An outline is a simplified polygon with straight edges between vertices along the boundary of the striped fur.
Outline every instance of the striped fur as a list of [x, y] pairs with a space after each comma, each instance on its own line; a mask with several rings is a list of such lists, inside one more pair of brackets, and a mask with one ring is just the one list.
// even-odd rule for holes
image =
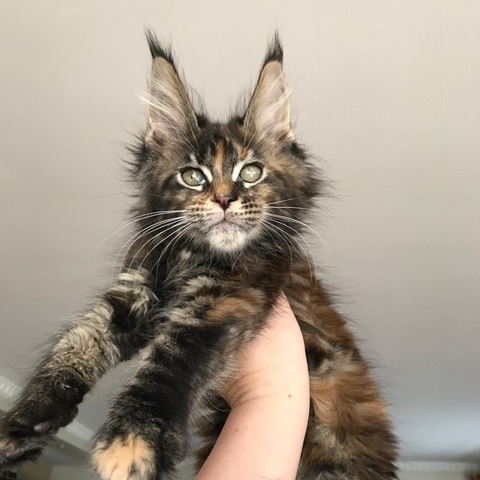
[[0, 422], [0, 465], [10, 465], [37, 457], [56, 431], [76, 417], [77, 406], [105, 372], [136, 355], [136, 372], [113, 403], [108, 419], [96, 436], [91, 462], [102, 480], [156, 480], [172, 478], [177, 464], [186, 456], [189, 425], [195, 417], [205, 444], [198, 453], [199, 464], [209, 452], [229, 412], [221, 395], [222, 387], [233, 371], [239, 350], [261, 331], [266, 317], [282, 289], [286, 293], [303, 333], [311, 378], [311, 414], [298, 475], [298, 480], [394, 480], [395, 442], [383, 403], [369, 369], [343, 319], [338, 315], [315, 275], [301, 242], [307, 214], [322, 189], [319, 175], [291, 130], [289, 95], [282, 69], [283, 53], [277, 37], [269, 49], [251, 99], [245, 111], [224, 123], [215, 123], [195, 111], [169, 51], [162, 48], [152, 34], [148, 35], [153, 64], [147, 99], [149, 118], [145, 136], [134, 151], [132, 174], [138, 188], [138, 201], [133, 210], [136, 231], [130, 240], [117, 281], [57, 337], [12, 410]]

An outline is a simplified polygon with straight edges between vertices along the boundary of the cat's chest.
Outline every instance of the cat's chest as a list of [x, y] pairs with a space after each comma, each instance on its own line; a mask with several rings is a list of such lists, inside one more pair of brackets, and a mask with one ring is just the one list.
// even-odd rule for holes
[[182, 250], [165, 264], [164, 269], [156, 272], [156, 293], [164, 307], [188, 303], [202, 298], [214, 301], [219, 298], [237, 295], [242, 291], [256, 291], [264, 293], [277, 290], [282, 283], [283, 279], [282, 273], [270, 265], [266, 265], [261, 258], [249, 259], [232, 258], [214, 261], [210, 258], [189, 250]]

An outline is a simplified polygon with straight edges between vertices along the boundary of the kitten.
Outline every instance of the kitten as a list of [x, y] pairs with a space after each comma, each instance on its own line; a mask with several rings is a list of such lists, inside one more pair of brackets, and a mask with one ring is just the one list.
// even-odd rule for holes
[[94, 468], [103, 480], [148, 480], [172, 478], [177, 464], [186, 456], [188, 420], [194, 412], [216, 405], [200, 428], [206, 446], [199, 452], [200, 461], [207, 456], [229, 412], [218, 387], [231, 374], [238, 350], [262, 330], [267, 315], [281, 291], [285, 292], [303, 332], [311, 377], [311, 413], [297, 479], [383, 480], [396, 478], [395, 467], [396, 444], [385, 409], [369, 370], [345, 324], [312, 271], [298, 240], [307, 214], [320, 190], [319, 174], [294, 136], [291, 125], [289, 96], [282, 68], [283, 52], [277, 36], [270, 45], [249, 103], [242, 116], [232, 116], [227, 123], [216, 123], [195, 111], [170, 53], [149, 32], [148, 41], [153, 60], [148, 99], [148, 126], [135, 152], [132, 172], [139, 191], [135, 208], [136, 231], [117, 281], [58, 337], [30, 379], [12, 411], [4, 416], [0, 425], [0, 464], [9, 465], [36, 458], [58, 429], [72, 421], [85, 394], [92, 389], [100, 377], [117, 364], [138, 354], [136, 373], [116, 399], [107, 420], [96, 437], [92, 457]]

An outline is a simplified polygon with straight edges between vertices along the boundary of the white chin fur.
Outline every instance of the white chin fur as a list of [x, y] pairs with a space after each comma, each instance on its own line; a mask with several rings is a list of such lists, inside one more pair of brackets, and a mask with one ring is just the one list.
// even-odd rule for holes
[[223, 229], [220, 227], [216, 227], [208, 234], [208, 242], [214, 250], [227, 253], [237, 251], [243, 248], [247, 242], [248, 238], [248, 235], [237, 227], [235, 228]]

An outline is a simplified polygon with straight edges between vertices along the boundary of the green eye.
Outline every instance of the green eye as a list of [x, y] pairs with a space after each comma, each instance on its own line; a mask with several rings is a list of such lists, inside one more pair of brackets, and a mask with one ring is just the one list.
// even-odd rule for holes
[[201, 170], [193, 168], [189, 168], [183, 171], [181, 175], [184, 182], [189, 186], [195, 187], [196, 186], [201, 186], [206, 185], [207, 181], [205, 176]]
[[250, 164], [243, 167], [240, 172], [240, 176], [245, 182], [250, 183], [257, 182], [255, 181], [259, 180], [262, 175], [262, 168], [259, 166], [255, 164]]

